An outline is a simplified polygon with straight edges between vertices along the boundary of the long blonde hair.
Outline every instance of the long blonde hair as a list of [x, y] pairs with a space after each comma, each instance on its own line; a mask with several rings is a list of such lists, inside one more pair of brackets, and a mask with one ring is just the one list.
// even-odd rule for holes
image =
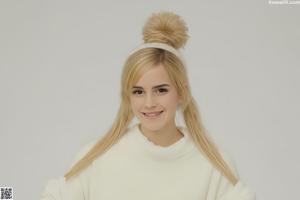
[[[186, 126], [191, 137], [198, 148], [219, 171], [234, 185], [238, 182], [237, 178], [232, 170], [222, 157], [217, 147], [207, 133], [202, 123], [196, 102], [192, 96], [187, 75], [187, 71], [182, 60], [177, 57], [173, 54], [164, 50], [156, 48], [144, 48], [130, 55], [127, 59], [124, 65], [121, 77], [121, 101], [115, 121], [107, 132], [76, 164], [72, 166], [70, 170], [64, 176], [66, 180], [78, 174], [82, 170], [91, 164], [95, 159], [106, 151], [126, 134], [130, 123], [134, 117], [130, 105], [130, 92], [132, 87], [137, 82], [144, 72], [157, 65], [162, 64], [165, 68], [182, 101], [180, 106]], [[177, 15], [171, 12], [159, 12], [151, 16], [143, 28], [144, 42], [162, 42], [172, 46], [177, 49], [184, 46], [188, 37], [187, 32], [187, 28], [183, 20]]]

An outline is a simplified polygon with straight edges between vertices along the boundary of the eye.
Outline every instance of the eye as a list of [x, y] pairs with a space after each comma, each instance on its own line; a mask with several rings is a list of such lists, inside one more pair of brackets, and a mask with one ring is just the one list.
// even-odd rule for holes
[[160, 93], [164, 93], [168, 92], [168, 89], [163, 88], [159, 88], [157, 91]]
[[134, 94], [138, 94], [138, 95], [142, 94], [143, 91], [141, 90], [135, 90], [131, 93]]

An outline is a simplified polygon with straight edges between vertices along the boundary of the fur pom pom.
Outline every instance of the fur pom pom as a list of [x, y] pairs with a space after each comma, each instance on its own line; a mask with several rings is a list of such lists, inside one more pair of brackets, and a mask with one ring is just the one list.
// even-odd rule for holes
[[145, 43], [154, 42], [158, 42], [165, 43], [172, 46], [177, 49], [178, 49], [184, 46], [187, 41], [188, 37], [189, 37], [187, 33], [188, 29], [184, 21], [177, 14], [170, 12], [159, 12], [153, 14], [149, 18], [145, 24], [143, 28], [143, 39]]

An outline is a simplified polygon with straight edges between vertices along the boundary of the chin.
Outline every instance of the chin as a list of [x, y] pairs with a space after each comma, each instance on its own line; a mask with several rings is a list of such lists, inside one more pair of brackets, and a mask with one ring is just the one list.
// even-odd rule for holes
[[156, 123], [146, 122], [142, 120], [140, 121], [141, 125], [141, 126], [150, 131], [159, 131], [163, 129], [167, 126], [167, 123], [160, 121]]

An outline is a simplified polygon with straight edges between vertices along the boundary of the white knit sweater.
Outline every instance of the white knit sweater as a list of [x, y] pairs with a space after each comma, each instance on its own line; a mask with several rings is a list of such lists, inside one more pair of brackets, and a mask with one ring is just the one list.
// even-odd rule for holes
[[[185, 127], [179, 127], [184, 136], [175, 143], [167, 147], [163, 147], [156, 145], [147, 139], [141, 132], [136, 123], [122, 138], [120, 141], [99, 157], [89, 166], [85, 169], [77, 176], [67, 181], [62, 177], [48, 181], [41, 196], [41, 200], [131, 200], [255, 200], [255, 194], [252, 189], [247, 186], [240, 181], [234, 186], [217, 170], [216, 170], [197, 148], [189, 136], [188, 131]], [[228, 154], [222, 151], [221, 154], [237, 176], [239, 176], [234, 163]], [[75, 158], [73, 164], [83, 156], [92, 147], [94, 141], [84, 147]]]

